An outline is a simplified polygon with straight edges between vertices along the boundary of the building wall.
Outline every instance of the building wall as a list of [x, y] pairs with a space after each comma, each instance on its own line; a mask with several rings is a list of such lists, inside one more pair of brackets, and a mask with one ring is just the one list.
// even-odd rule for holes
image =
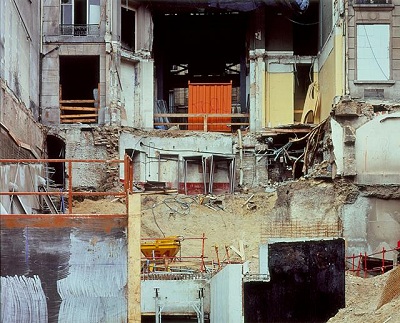
[[0, 76], [2, 83], [4, 82], [9, 89], [26, 109], [30, 109], [37, 120], [39, 113], [39, 75], [40, 27], [40, 6], [38, 1], [30, 2], [18, 2], [10, 0], [5, 0], [0, 2]]
[[267, 66], [266, 103], [266, 119], [265, 124], [269, 127], [273, 127], [285, 124], [291, 124], [294, 120], [294, 80], [293, 67], [294, 66], [270, 62]]
[[366, 184], [370, 185], [375, 184], [400, 184], [400, 171], [399, 167], [400, 153], [400, 144], [399, 140], [400, 136], [400, 112], [376, 116], [374, 119], [360, 127], [356, 130], [355, 152], [357, 172], [356, 182], [360, 184]]
[[[232, 136], [225, 134], [212, 133], [202, 134], [195, 134], [179, 136], [169, 136], [168, 132], [161, 136], [151, 136], [141, 133], [136, 134], [124, 132], [120, 135], [119, 150], [120, 158], [122, 158], [127, 149], [132, 149], [137, 152], [134, 161], [134, 180], [138, 182], [155, 181], [163, 181], [169, 183], [174, 183], [178, 180], [179, 183], [183, 183], [184, 179], [183, 164], [183, 157], [188, 156], [203, 156], [208, 157], [212, 154], [217, 155], [233, 156], [233, 145]], [[203, 185], [203, 173], [201, 164], [197, 164], [189, 162], [187, 173], [187, 183], [199, 184]], [[228, 184], [228, 176], [228, 169], [224, 165], [216, 169], [214, 176], [214, 183]], [[160, 165], [165, 162], [165, 157], [159, 159], [160, 155], [166, 155], [171, 154], [178, 155], [178, 160], [179, 166], [166, 169]], [[120, 176], [123, 178], [123, 174], [121, 170]], [[163, 133], [160, 130], [159, 134]]]
[[[400, 231], [400, 219], [399, 212], [400, 202], [397, 200], [386, 200], [378, 198], [371, 198], [364, 196], [359, 196], [353, 204], [347, 204], [343, 205], [342, 213], [344, 229], [343, 234], [346, 239], [347, 244], [346, 249], [347, 256], [363, 254], [365, 253], [370, 254], [382, 251], [382, 246], [387, 250], [395, 248], [399, 239], [398, 234]], [[389, 252], [386, 256], [387, 259], [393, 259], [393, 254]]]
[[[348, 71], [350, 94], [354, 97], [364, 98], [365, 94], [365, 90], [374, 91], [380, 90], [384, 92], [376, 96], [372, 95], [371, 99], [396, 99], [400, 98], [400, 84], [397, 82], [400, 78], [400, 0], [393, 0], [391, 5], [350, 5], [348, 17], [348, 44], [349, 66]], [[390, 75], [388, 80], [378, 81], [358, 80], [357, 73], [357, 31], [356, 27], [357, 23], [370, 24], [389, 24], [390, 36], [389, 52], [390, 68]]]
[[319, 57], [319, 67], [320, 67], [318, 76], [321, 99], [320, 108], [320, 119], [321, 121], [327, 118], [330, 114], [335, 97], [343, 95], [345, 93], [344, 82], [344, 64], [343, 60], [344, 54], [343, 37], [341, 28], [335, 28], [333, 34], [331, 34]]

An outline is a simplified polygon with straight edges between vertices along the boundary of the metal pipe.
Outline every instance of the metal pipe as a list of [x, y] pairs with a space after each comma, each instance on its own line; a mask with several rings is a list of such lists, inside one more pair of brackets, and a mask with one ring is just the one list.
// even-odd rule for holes
[[0, 163], [30, 163], [51, 162], [63, 162], [61, 163], [68, 162], [77, 162], [88, 163], [92, 162], [105, 163], [122, 163], [124, 162], [123, 158], [122, 160], [111, 160], [91, 159], [0, 159]]
[[68, 163], [68, 213], [71, 214], [72, 212], [72, 208], [73, 206], [72, 201], [73, 203], [72, 184], [72, 163], [70, 160]]
[[[69, 196], [69, 191], [57, 192], [36, 192], [38, 191], [30, 192], [20, 192], [15, 191], [13, 192], [0, 192], [0, 196], [4, 195], [7, 196], [19, 195], [22, 196]], [[74, 197], [75, 196], [113, 196], [124, 197], [126, 196], [126, 192], [122, 191], [123, 192], [73, 192]]]
[[237, 130], [238, 135], [238, 139], [239, 155], [239, 186], [242, 186], [243, 184], [243, 147], [242, 138], [242, 134], [240, 129]]

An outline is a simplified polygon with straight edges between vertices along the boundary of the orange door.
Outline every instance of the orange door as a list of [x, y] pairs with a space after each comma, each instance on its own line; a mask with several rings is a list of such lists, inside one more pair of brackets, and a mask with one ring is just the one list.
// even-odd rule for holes
[[[228, 83], [189, 83], [188, 113], [207, 114], [231, 114], [232, 86], [232, 82]], [[231, 132], [229, 125], [231, 122], [231, 117], [207, 117], [207, 127], [208, 131], [221, 132]], [[204, 130], [204, 117], [188, 117], [188, 130]]]

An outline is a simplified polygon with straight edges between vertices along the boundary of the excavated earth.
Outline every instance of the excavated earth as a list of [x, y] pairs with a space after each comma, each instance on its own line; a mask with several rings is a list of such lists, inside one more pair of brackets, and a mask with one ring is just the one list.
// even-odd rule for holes
[[[332, 182], [324, 180], [303, 179], [256, 191], [215, 196], [188, 196], [177, 194], [155, 194], [147, 193], [142, 195], [142, 214], [141, 237], [154, 239], [170, 236], [180, 236], [184, 239], [181, 244], [181, 256], [190, 257], [200, 257], [202, 250], [201, 239], [190, 239], [205, 237], [204, 255], [208, 268], [216, 269], [219, 263], [249, 261], [251, 272], [258, 272], [258, 245], [271, 237], [283, 237], [304, 236], [313, 232], [325, 232], [331, 227], [340, 228], [341, 223], [339, 211], [343, 204], [353, 202], [361, 191], [354, 186], [344, 181], [336, 181]], [[338, 312], [329, 322], [382, 322], [400, 322], [400, 274], [389, 282], [394, 288], [386, 285], [391, 272], [400, 272], [399, 267], [382, 275], [370, 278], [363, 278], [346, 273], [346, 307]], [[87, 199], [81, 202], [74, 201], [73, 213], [113, 214], [126, 212], [125, 201], [104, 199], [95, 201]], [[187, 260], [187, 266], [195, 269], [199, 267], [198, 259]], [[286, 226], [277, 227], [275, 223], [286, 223]], [[297, 229], [299, 235], [294, 235]], [[388, 192], [381, 192], [383, 196]]]

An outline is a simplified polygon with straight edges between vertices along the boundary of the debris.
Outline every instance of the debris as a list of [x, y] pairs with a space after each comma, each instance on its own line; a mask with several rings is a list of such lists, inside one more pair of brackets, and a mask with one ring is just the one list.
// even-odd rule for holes
[[254, 196], [254, 194], [252, 194], [245, 202], [242, 206], [243, 207], [249, 203], [250, 201]]

